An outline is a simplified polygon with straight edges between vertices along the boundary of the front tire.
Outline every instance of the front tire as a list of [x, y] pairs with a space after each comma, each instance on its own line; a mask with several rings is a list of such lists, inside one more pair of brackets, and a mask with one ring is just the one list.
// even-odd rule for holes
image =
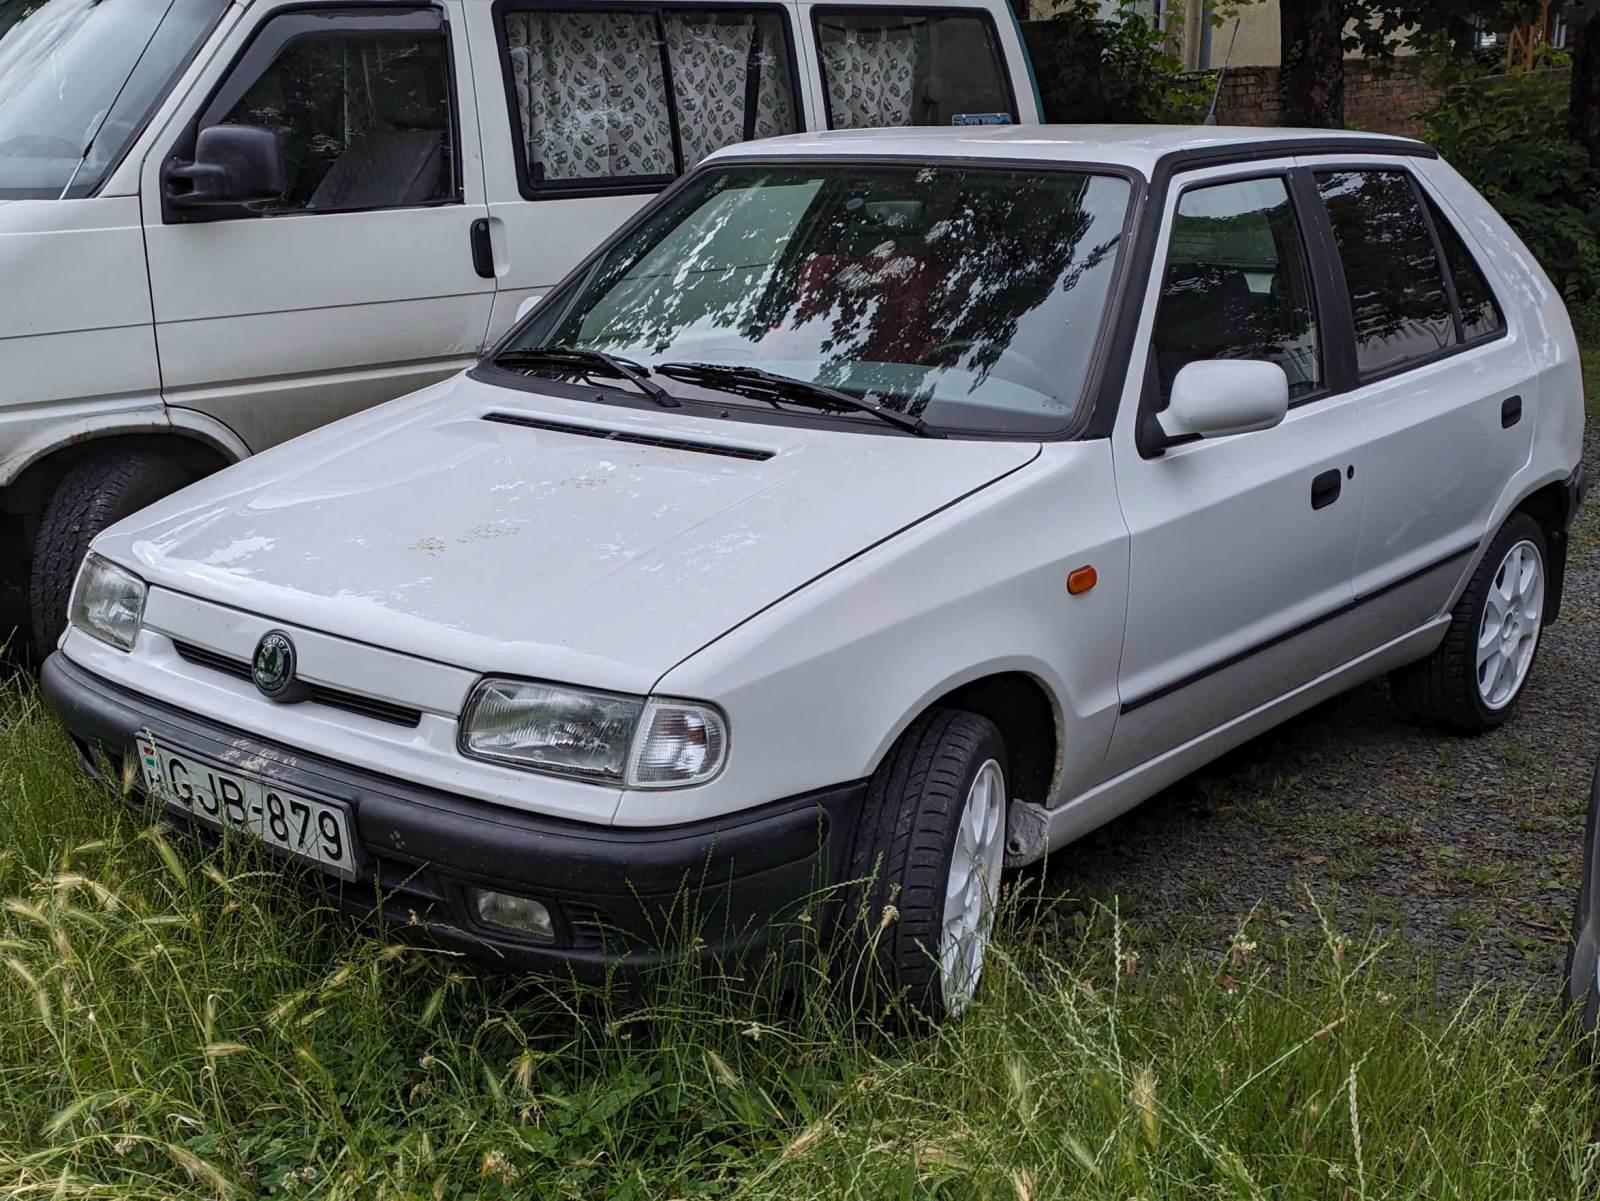
[[57, 486], [44, 511], [33, 547], [29, 597], [35, 652], [41, 661], [55, 646], [66, 626], [68, 603], [77, 572], [92, 540], [108, 526], [191, 482], [195, 475], [176, 460], [156, 452], [121, 450], [90, 455], [68, 470]]
[[916, 1013], [935, 1021], [958, 1015], [973, 996], [981, 974], [998, 900], [1007, 819], [1007, 754], [1001, 733], [988, 719], [962, 710], [938, 710], [917, 721], [900, 739], [870, 781], [851, 849], [848, 874], [854, 883], [845, 917], [854, 929], [847, 966], [857, 973], [871, 999], [880, 1003], [902, 1000]]
[[1511, 515], [1493, 540], [1456, 605], [1443, 643], [1426, 659], [1393, 672], [1390, 678], [1392, 695], [1403, 716], [1428, 724], [1469, 734], [1485, 732], [1503, 724], [1513, 710], [1529, 678], [1542, 633], [1549, 559], [1544, 532], [1530, 515], [1520, 512]]

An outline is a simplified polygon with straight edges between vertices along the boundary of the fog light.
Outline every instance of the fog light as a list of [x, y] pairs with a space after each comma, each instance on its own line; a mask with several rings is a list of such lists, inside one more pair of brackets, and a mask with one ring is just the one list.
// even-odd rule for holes
[[555, 942], [555, 933], [552, 917], [546, 905], [530, 898], [483, 889], [469, 889], [477, 919], [484, 925], [513, 932], [541, 942]]

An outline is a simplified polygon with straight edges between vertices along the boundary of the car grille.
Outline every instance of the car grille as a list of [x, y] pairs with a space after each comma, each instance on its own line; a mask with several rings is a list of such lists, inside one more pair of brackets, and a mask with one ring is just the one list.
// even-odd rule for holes
[[[358, 714], [389, 723], [414, 728], [421, 722], [421, 710], [317, 684], [306, 682], [310, 700], [318, 704]], [[247, 661], [184, 642], [174, 640], [174, 647], [180, 657], [189, 663], [248, 681], [252, 679], [251, 667]]]

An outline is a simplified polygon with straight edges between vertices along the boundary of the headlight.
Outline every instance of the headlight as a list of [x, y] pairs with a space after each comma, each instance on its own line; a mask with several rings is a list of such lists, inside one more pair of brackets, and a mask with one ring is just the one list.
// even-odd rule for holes
[[74, 586], [69, 614], [70, 623], [103, 642], [125, 651], [132, 649], [140, 629], [147, 588], [137, 576], [92, 552], [85, 559]]
[[688, 702], [642, 698], [541, 683], [491, 678], [479, 683], [466, 707], [460, 746], [465, 754], [529, 769], [636, 788], [678, 787], [704, 782], [719, 772], [727, 750], [726, 724], [716, 709]]

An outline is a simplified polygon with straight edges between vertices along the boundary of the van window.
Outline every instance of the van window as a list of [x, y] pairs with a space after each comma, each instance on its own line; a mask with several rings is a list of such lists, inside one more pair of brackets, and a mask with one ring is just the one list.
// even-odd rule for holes
[[1409, 174], [1401, 170], [1371, 170], [1317, 172], [1316, 179], [1330, 217], [1347, 285], [1354, 322], [1358, 368], [1363, 378], [1390, 371], [1432, 356], [1458, 343], [1454, 317], [1434, 242]]
[[502, 16], [509, 78], [522, 134], [525, 180], [529, 193], [552, 187], [662, 184], [719, 148], [742, 141], [796, 131], [799, 111], [786, 16], [781, 8], [718, 8], [697, 9], [540, 9], [507, 12]]
[[1287, 374], [1291, 400], [1316, 392], [1322, 385], [1322, 362], [1308, 259], [1292, 202], [1282, 177], [1231, 182], [1188, 190], [1180, 197], [1169, 242], [1169, 252], [1153, 340], [1162, 400], [1168, 398], [1177, 373], [1190, 362], [1215, 359], [1253, 359], [1278, 363]]
[[[243, 94], [218, 122], [268, 127], [279, 133], [289, 185], [281, 200], [262, 207], [268, 212], [372, 210], [438, 203], [456, 199], [455, 162], [448, 47], [443, 30], [365, 28], [313, 33], [291, 38], [254, 81], [232, 80], [225, 88], [245, 87]], [[270, 22], [257, 37], [271, 37]], [[297, 20], [290, 14], [275, 20]]]
[[992, 18], [984, 11], [963, 10], [854, 8], [847, 10], [814, 9], [830, 129], [928, 125], [1014, 123], [1017, 114]]
[[1494, 336], [1506, 329], [1503, 313], [1488, 281], [1457, 231], [1430, 196], [1428, 208], [1444, 252], [1446, 262], [1453, 280], [1461, 319], [1463, 340], [1467, 342]]

